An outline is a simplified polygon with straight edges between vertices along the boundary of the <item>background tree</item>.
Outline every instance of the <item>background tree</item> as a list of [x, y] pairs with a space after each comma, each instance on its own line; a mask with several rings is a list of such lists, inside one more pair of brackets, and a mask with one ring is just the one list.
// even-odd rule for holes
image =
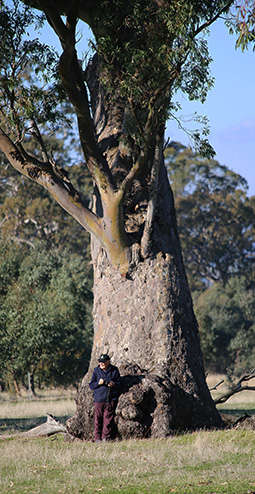
[[194, 300], [194, 306], [200, 329], [201, 345], [206, 369], [213, 372], [227, 372], [229, 376], [239, 377], [253, 367], [252, 360], [254, 356], [254, 330], [253, 326], [254, 306], [254, 197], [249, 198], [246, 194], [248, 186], [244, 179], [216, 161], [206, 159], [179, 143], [173, 142], [165, 149], [167, 168], [174, 193], [178, 217], [180, 235], [186, 267]]
[[195, 297], [195, 309], [199, 324], [201, 337], [201, 345], [207, 370], [226, 373], [232, 378], [234, 375], [238, 377], [254, 367], [254, 354], [255, 350], [254, 343], [255, 330], [254, 321], [255, 310], [254, 301], [254, 288], [252, 288], [244, 277], [233, 276], [225, 287], [220, 283], [216, 283], [208, 289]]
[[226, 285], [231, 276], [236, 274], [250, 276], [254, 268], [254, 236], [255, 232], [254, 209], [254, 197], [250, 198], [247, 195], [248, 185], [244, 178], [221, 165], [215, 160], [209, 160], [178, 143], [171, 143], [165, 151], [168, 171], [175, 198], [180, 236], [187, 273], [193, 290], [211, 282], [219, 281]]
[[92, 337], [91, 311], [90, 309], [92, 296], [89, 281], [85, 274], [86, 268], [86, 262], [76, 255], [72, 257], [66, 253], [61, 254], [52, 249], [47, 250], [42, 242], [36, 243], [34, 248], [27, 247], [26, 251], [12, 242], [0, 241], [1, 262], [0, 278], [1, 284], [1, 302], [0, 315], [1, 325], [0, 334], [1, 380], [10, 386], [11, 382], [16, 382], [16, 388], [27, 381], [27, 373], [30, 372], [33, 383], [61, 385], [75, 384], [82, 377], [88, 366]]
[[[71, 215], [93, 235], [92, 255], [94, 266], [94, 320], [95, 334], [89, 373], [95, 364], [98, 353], [110, 350], [115, 364], [125, 366], [121, 371], [133, 375], [126, 378], [126, 392], [121, 396], [117, 413], [118, 432], [122, 436], [166, 436], [176, 429], [220, 425], [221, 421], [206, 385], [197, 327], [182, 259], [172, 196], [163, 162], [163, 143], [165, 122], [172, 107], [171, 101], [174, 93], [181, 88], [191, 99], [200, 98], [203, 102], [212, 82], [209, 72], [210, 59], [202, 32], [228, 9], [233, 2], [199, 2], [142, 0], [127, 2], [121, 0], [73, 3], [38, 0], [33, 4], [44, 11], [50, 24], [60, 39], [63, 50], [59, 64], [61, 81], [77, 116], [80, 138], [86, 164], [95, 183], [94, 209], [90, 211], [62, 168], [56, 166], [37, 131], [32, 133], [41, 155], [28, 152], [24, 136], [31, 128], [30, 119], [33, 129], [47, 121], [60, 121], [59, 102], [65, 100], [61, 88], [48, 78], [48, 87], [36, 84], [22, 108], [18, 106], [28, 89], [14, 84], [14, 71], [17, 78], [17, 57], [25, 48], [15, 34], [27, 23], [16, 23], [13, 37], [12, 22], [16, 22], [13, 13], [4, 8], [2, 17], [4, 27], [2, 41], [5, 67], [2, 84], [7, 110], [2, 111], [0, 147], [15, 168], [46, 188]], [[90, 437], [92, 428], [92, 398], [87, 392], [87, 375], [79, 394], [77, 415], [68, 425], [70, 432], [81, 437]], [[84, 73], [77, 58], [75, 31], [77, 16], [88, 23], [94, 33], [96, 54]], [[36, 43], [30, 46], [30, 65], [38, 76], [41, 67], [50, 73], [51, 54]], [[207, 142], [194, 135], [199, 146], [210, 150]], [[18, 41], [20, 46], [10, 49]]]

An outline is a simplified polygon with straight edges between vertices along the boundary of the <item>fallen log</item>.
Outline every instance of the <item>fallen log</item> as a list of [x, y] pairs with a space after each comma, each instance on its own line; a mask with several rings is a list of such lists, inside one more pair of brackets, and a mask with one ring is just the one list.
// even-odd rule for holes
[[30, 437], [50, 436], [57, 433], [62, 432], [67, 432], [66, 426], [62, 424], [58, 421], [50, 414], [46, 414], [47, 416], [47, 421], [44, 423], [28, 431], [21, 433], [23, 436]]
[[47, 416], [47, 421], [44, 423], [31, 429], [30, 430], [25, 432], [21, 432], [17, 434], [9, 435], [4, 435], [0, 436], [0, 439], [12, 438], [17, 437], [45, 437], [53, 435], [57, 433], [67, 433], [67, 429], [66, 426], [61, 423], [50, 414], [46, 414]]

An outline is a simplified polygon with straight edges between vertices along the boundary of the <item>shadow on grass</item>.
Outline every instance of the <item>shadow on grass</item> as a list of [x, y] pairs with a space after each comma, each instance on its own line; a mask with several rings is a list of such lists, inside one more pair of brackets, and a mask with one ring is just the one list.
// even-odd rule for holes
[[[0, 419], [0, 435], [13, 432], [25, 432], [46, 422], [47, 420], [47, 416], [41, 416], [43, 417], [23, 418], [12, 418]], [[66, 416], [54, 417], [64, 425], [67, 420], [71, 416], [67, 415]]]

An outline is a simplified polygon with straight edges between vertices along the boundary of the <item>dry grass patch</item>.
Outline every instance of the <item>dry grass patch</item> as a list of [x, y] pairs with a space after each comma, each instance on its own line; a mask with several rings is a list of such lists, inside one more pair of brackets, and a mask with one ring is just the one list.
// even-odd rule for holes
[[[193, 494], [244, 494], [249, 490], [255, 493], [255, 473], [254, 469], [255, 451], [255, 432], [251, 430], [231, 430], [227, 431], [199, 432], [159, 440], [132, 440], [99, 445], [89, 442], [66, 443], [63, 435], [57, 435], [50, 438], [38, 439], [12, 438], [8, 440], [0, 438], [0, 493], [11, 494], [94, 494], [98, 493], [113, 494], [120, 492], [124, 494]], [[48, 392], [39, 398], [28, 400], [26, 396], [16, 401], [0, 398], [0, 419], [14, 421], [37, 420], [48, 412], [58, 417], [71, 416], [75, 410], [75, 391], [70, 394], [62, 391], [55, 394]], [[252, 399], [248, 404], [241, 402], [244, 392], [236, 396], [238, 403], [231, 403], [232, 399], [221, 407], [232, 409], [240, 414], [248, 407], [255, 409], [255, 393], [250, 393]], [[214, 376], [214, 380], [219, 382], [219, 376]]]
[[[72, 388], [68, 389], [58, 388], [48, 389], [38, 391], [38, 395], [33, 397], [30, 399], [27, 391], [23, 391], [21, 397], [15, 394], [11, 394], [6, 392], [0, 393], [0, 418], [17, 417], [15, 418], [31, 417], [38, 416], [46, 412], [55, 413], [59, 415], [64, 415], [70, 410], [71, 414], [75, 409], [76, 390]], [[51, 409], [47, 408], [51, 407]]]
[[75, 411], [76, 407], [74, 399], [70, 398], [65, 399], [59, 400], [50, 399], [46, 400], [35, 399], [28, 401], [7, 402], [0, 403], [0, 419], [13, 418], [21, 418], [46, 417], [46, 413], [50, 413], [55, 416], [71, 416]]

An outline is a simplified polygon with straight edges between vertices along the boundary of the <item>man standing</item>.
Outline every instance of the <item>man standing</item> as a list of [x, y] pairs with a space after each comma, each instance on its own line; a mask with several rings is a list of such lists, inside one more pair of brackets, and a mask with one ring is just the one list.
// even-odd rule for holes
[[120, 376], [118, 368], [114, 366], [110, 363], [110, 357], [106, 354], [102, 354], [98, 360], [99, 364], [94, 370], [89, 386], [94, 391], [95, 411], [95, 442], [111, 440], [115, 413], [119, 393], [120, 383]]

